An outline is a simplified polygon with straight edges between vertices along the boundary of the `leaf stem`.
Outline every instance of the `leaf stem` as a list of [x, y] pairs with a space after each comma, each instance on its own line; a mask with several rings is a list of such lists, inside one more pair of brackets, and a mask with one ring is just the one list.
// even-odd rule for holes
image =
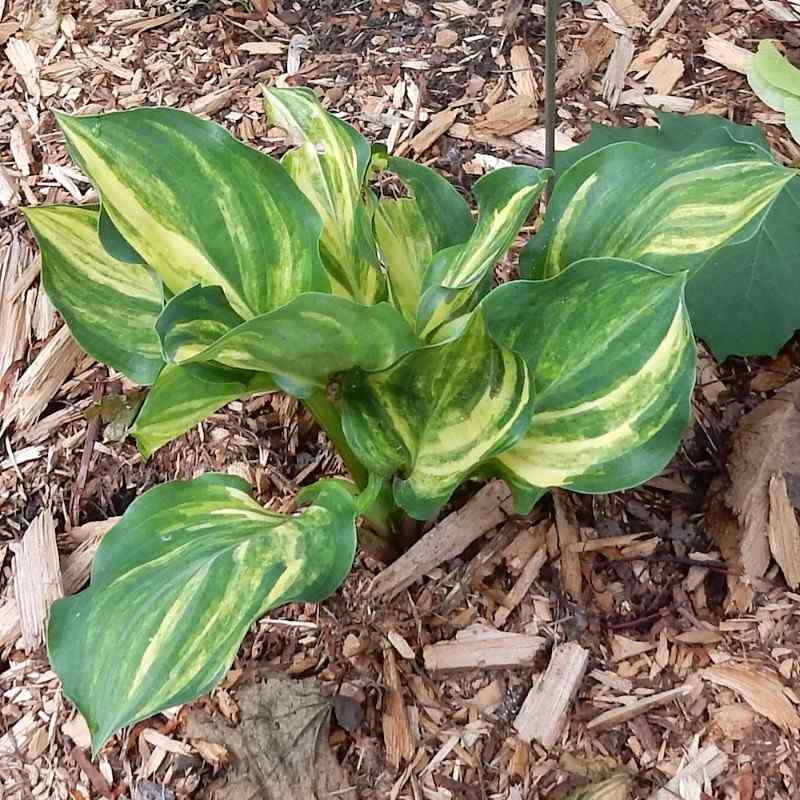
[[319, 426], [323, 429], [341, 457], [353, 480], [362, 492], [367, 486], [368, 482], [368, 474], [366, 469], [351, 449], [345, 437], [341, 423], [341, 416], [336, 408], [328, 398], [326, 393], [324, 389], [316, 391], [303, 402]]
[[[556, 23], [559, 4], [559, 0], [546, 0], [545, 47], [545, 163], [547, 168], [554, 169], [555, 153], [556, 103], [555, 93], [557, 64], [556, 43]], [[554, 178], [550, 177], [545, 195], [548, 200], [552, 192]]]

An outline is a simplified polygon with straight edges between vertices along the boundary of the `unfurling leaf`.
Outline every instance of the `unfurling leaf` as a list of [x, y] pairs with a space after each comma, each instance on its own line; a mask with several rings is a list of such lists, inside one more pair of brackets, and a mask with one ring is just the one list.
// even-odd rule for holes
[[49, 658], [61, 678], [65, 695], [73, 701], [88, 722], [95, 753], [117, 729], [171, 706], [186, 702], [216, 686], [230, 665], [246, 632], [255, 619], [277, 605], [292, 601], [318, 602], [334, 591], [351, 567], [356, 545], [354, 499], [347, 490], [331, 482], [301, 514], [289, 517], [268, 512], [249, 497], [247, 483], [231, 476], [210, 474], [192, 481], [163, 484], [150, 490], [134, 502], [117, 525], [103, 539], [93, 565], [89, 589], [54, 603], [48, 633]]
[[551, 279], [506, 284], [493, 291], [482, 304], [492, 338], [519, 353], [527, 363], [535, 390], [533, 419], [528, 431], [514, 447], [498, 456], [499, 465], [510, 482], [534, 487], [565, 487], [581, 492], [610, 492], [634, 486], [658, 473], [674, 453], [689, 420], [691, 391], [694, 383], [695, 346], [683, 301], [684, 274], [670, 276], [622, 259], [591, 259], [578, 262]]
[[389, 476], [399, 471], [404, 476], [395, 483], [395, 499], [411, 516], [425, 520], [443, 505], [460, 482], [495, 455], [509, 448], [528, 428], [531, 411], [531, 386], [526, 366], [520, 357], [491, 340], [482, 313], [476, 310], [458, 337], [411, 352], [389, 370], [369, 374], [354, 372], [345, 380], [343, 426], [349, 444], [372, 473]]

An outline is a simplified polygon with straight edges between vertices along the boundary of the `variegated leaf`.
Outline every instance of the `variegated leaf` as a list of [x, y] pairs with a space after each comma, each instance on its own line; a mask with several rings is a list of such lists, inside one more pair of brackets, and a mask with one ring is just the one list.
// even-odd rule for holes
[[320, 601], [335, 589], [350, 570], [356, 547], [354, 499], [345, 488], [330, 482], [302, 514], [288, 517], [268, 512], [249, 496], [247, 484], [236, 477], [210, 474], [189, 482], [174, 482], [154, 487], [133, 503], [118, 524], [104, 537], [93, 564], [90, 588], [53, 604], [48, 631], [49, 660], [62, 680], [64, 693], [79, 709], [89, 725], [94, 753], [118, 729], [173, 705], [183, 704], [214, 687], [227, 671], [249, 626], [269, 609], [289, 601]]
[[434, 254], [441, 250], [467, 241], [472, 233], [473, 223], [467, 203], [449, 182], [433, 170], [405, 158], [389, 157], [387, 165], [389, 171], [395, 173], [411, 193], [411, 196], [397, 199], [386, 197], [380, 199], [375, 212], [374, 223], [376, 239], [390, 284], [393, 302], [411, 323], [415, 320], [425, 271]]
[[313, 204], [323, 221], [322, 237], [320, 243], [324, 263], [334, 283], [334, 292], [369, 305], [384, 298], [386, 291], [385, 279], [381, 271], [372, 234], [371, 210], [363, 199], [364, 184], [371, 156], [370, 144], [354, 128], [325, 110], [310, 89], [277, 89], [264, 87], [266, 111], [272, 123], [285, 129], [299, 146], [284, 155], [282, 163], [296, 184]]
[[215, 361], [227, 366], [270, 373], [283, 390], [300, 397], [308, 397], [314, 389], [324, 387], [333, 375], [356, 367], [372, 371], [386, 368], [419, 343], [401, 314], [387, 302], [365, 307], [340, 296], [308, 292], [281, 308], [235, 326], [235, 314], [227, 307], [224, 295], [217, 287], [195, 287], [170, 300], [157, 324], [165, 355], [173, 362]]
[[404, 477], [395, 482], [395, 501], [416, 519], [427, 519], [446, 502], [459, 483], [495, 455], [511, 447], [528, 428], [531, 412], [531, 387], [525, 362], [510, 350], [498, 346], [489, 338], [482, 312], [472, 314], [458, 337], [411, 352], [389, 370], [370, 374], [352, 372], [344, 380], [343, 429], [352, 449], [371, 472], [385, 477], [400, 472]]
[[326, 288], [327, 281], [319, 256], [320, 218], [280, 164], [272, 158], [240, 143], [219, 126], [182, 111], [166, 108], [143, 108], [129, 111], [86, 117], [57, 115], [75, 160], [92, 180], [101, 197], [104, 210], [123, 239], [158, 273], [168, 288], [175, 294], [197, 283], [222, 286], [231, 305], [246, 319], [280, 306], [307, 290]]
[[536, 391], [532, 424], [522, 440], [498, 458], [504, 476], [527, 487], [566, 487], [579, 492], [610, 492], [634, 486], [657, 474], [673, 455], [688, 424], [695, 371], [695, 345], [683, 298], [686, 273], [667, 275], [635, 263], [619, 259], [582, 259], [549, 280], [511, 282], [496, 289], [481, 303], [493, 338], [519, 353], [528, 365]]
[[43, 206], [23, 211], [40, 247], [42, 258], [42, 279], [49, 298], [64, 318], [77, 342], [90, 355], [120, 371], [139, 384], [151, 384], [163, 365], [160, 345], [155, 329], [155, 322], [162, 309], [162, 290], [158, 278], [143, 265], [126, 263], [115, 259], [107, 253], [98, 236], [98, 209], [89, 207], [59, 206]]
[[530, 167], [516, 166], [498, 169], [482, 177], [475, 185], [473, 192], [477, 201], [479, 212], [478, 222], [469, 240], [461, 245], [450, 247], [437, 253], [426, 271], [417, 319], [417, 330], [426, 338], [445, 322], [467, 312], [478, 299], [475, 291], [484, 284], [494, 265], [510, 247], [544, 187], [551, 173], [547, 170], [537, 170]]
[[776, 164], [766, 151], [750, 143], [732, 141], [724, 147], [690, 149], [675, 153], [661, 152], [646, 145], [629, 142], [611, 144], [582, 158], [558, 178], [544, 225], [520, 258], [523, 271], [536, 277], [550, 277], [579, 259], [603, 256], [631, 259], [668, 272], [700, 270], [718, 248], [748, 239], [755, 233], [769, 207], [795, 172]]
[[146, 459], [166, 443], [188, 431], [196, 424], [229, 402], [246, 397], [257, 392], [275, 391], [277, 387], [271, 377], [264, 373], [233, 369], [216, 364], [167, 364], [161, 371], [147, 395], [130, 432], [135, 437], [140, 453]]

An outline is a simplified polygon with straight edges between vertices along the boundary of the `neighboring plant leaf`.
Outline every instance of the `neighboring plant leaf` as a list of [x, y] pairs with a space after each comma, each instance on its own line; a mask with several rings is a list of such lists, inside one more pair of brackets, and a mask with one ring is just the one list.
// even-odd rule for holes
[[149, 392], [130, 432], [135, 438], [140, 452], [146, 460], [160, 447], [191, 429], [197, 423], [229, 402], [246, 397], [254, 393], [275, 391], [277, 387], [269, 374], [234, 369], [217, 364], [168, 364], [163, 368]]
[[437, 253], [428, 267], [423, 282], [423, 293], [417, 318], [417, 329], [422, 336], [428, 336], [444, 323], [468, 311], [474, 302], [476, 289], [482, 285], [496, 263], [510, 247], [544, 187], [550, 174], [549, 170], [537, 170], [530, 167], [516, 166], [500, 168], [482, 177], [475, 185], [473, 192], [478, 203], [479, 217], [471, 237], [463, 244], [450, 247]]
[[[387, 302], [365, 307], [343, 297], [317, 293], [306, 293], [279, 309], [243, 323], [209, 344], [211, 335], [221, 329], [225, 299], [219, 289], [195, 287], [174, 298], [165, 308], [157, 324], [165, 354], [172, 361], [215, 361], [236, 368], [269, 372], [283, 390], [300, 397], [307, 397], [314, 389], [324, 387], [333, 375], [357, 367], [368, 371], [384, 369], [420, 344], [401, 314]], [[203, 310], [213, 309], [208, 327], [204, 327]]]
[[321, 223], [317, 214], [277, 161], [237, 141], [224, 128], [182, 111], [166, 108], [145, 108], [96, 116], [57, 115], [75, 160], [90, 177], [102, 199], [103, 208], [122, 237], [147, 261], [174, 294], [196, 284], [222, 286], [231, 305], [246, 319], [280, 306], [305, 291], [324, 288], [326, 279], [319, 257], [318, 243]]
[[371, 149], [368, 141], [349, 125], [326, 111], [310, 89], [277, 89], [264, 87], [264, 102], [271, 123], [285, 129], [300, 146], [286, 153], [281, 162], [299, 188], [313, 204], [322, 219], [323, 226], [320, 244], [324, 262], [334, 282], [334, 290], [361, 303], [370, 304], [384, 298], [386, 289], [372, 234], [371, 212], [362, 198], [367, 170], [371, 159]]
[[[800, 286], [800, 272], [795, 268], [800, 241], [797, 235], [797, 184], [794, 172], [775, 164], [766, 151], [748, 142], [729, 140], [726, 147], [713, 146], [728, 132], [715, 125], [704, 141], [680, 152], [625, 141], [601, 147], [573, 164], [558, 180], [544, 226], [520, 255], [523, 275], [545, 278], [579, 259], [601, 255], [628, 258], [666, 271], [690, 270], [686, 299], [697, 334], [705, 339], [719, 359], [734, 352], [757, 353], [777, 350], [800, 322], [800, 309], [788, 287]], [[617, 214], [607, 214], [608, 204], [617, 198]], [[776, 290], [779, 274], [786, 285]]]
[[459, 337], [412, 352], [388, 370], [370, 375], [353, 371], [345, 378], [342, 425], [350, 445], [371, 473], [388, 476], [400, 471], [405, 477], [395, 483], [395, 499], [413, 518], [428, 519], [444, 504], [461, 481], [494, 456], [512, 446], [529, 427], [531, 408], [531, 387], [526, 366], [518, 355], [496, 345], [488, 335], [482, 313], [475, 312]]
[[398, 199], [382, 197], [377, 205], [374, 220], [375, 234], [391, 287], [393, 301], [411, 323], [415, 322], [424, 274], [434, 254], [443, 249], [467, 241], [473, 230], [472, 218], [467, 203], [451, 184], [435, 171], [405, 158], [388, 157], [387, 169], [396, 174], [410, 191], [412, 196]]
[[146, 264], [145, 260], [121, 235], [107, 213], [101, 207], [98, 222], [98, 234], [100, 241], [107, 253], [117, 260], [133, 264]]
[[497, 288], [481, 303], [493, 339], [519, 353], [528, 365], [536, 391], [532, 424], [522, 440], [498, 458], [504, 477], [525, 487], [564, 487], [581, 492], [599, 493], [621, 490], [641, 483], [659, 472], [674, 453], [689, 422], [691, 393], [694, 383], [695, 347], [683, 300], [684, 274], [667, 276], [640, 265], [618, 259], [591, 259], [578, 262], [549, 280], [511, 282]]
[[765, 104], [778, 111], [784, 111], [784, 103], [787, 98], [800, 97], [800, 71], [787, 60], [776, 47], [773, 41], [763, 39], [759, 44], [758, 52], [747, 61], [747, 77], [751, 87], [756, 94]]
[[48, 631], [49, 657], [62, 682], [65, 695], [78, 707], [89, 725], [94, 753], [116, 730], [168, 707], [184, 703], [214, 687], [229, 668], [244, 635], [255, 619], [277, 605], [298, 600], [317, 602], [332, 593], [350, 570], [356, 547], [353, 498], [344, 488], [331, 483], [301, 515], [286, 517], [266, 511], [248, 495], [247, 483], [231, 476], [211, 474], [191, 481], [167, 483], [149, 490], [131, 505], [119, 523], [104, 537], [94, 561], [89, 589], [53, 604]]
[[57, 205], [25, 209], [23, 213], [37, 240], [42, 254], [42, 281], [49, 298], [64, 318], [78, 344], [90, 355], [120, 371], [138, 384], [152, 384], [163, 364], [155, 322], [162, 309], [162, 292], [157, 277], [143, 265], [126, 263], [116, 260], [105, 251], [98, 236], [98, 212], [96, 208]]

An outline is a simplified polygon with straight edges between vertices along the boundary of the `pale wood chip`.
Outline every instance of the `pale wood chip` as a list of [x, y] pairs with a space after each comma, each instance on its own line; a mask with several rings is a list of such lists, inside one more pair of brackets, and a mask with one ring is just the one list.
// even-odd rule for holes
[[6, 207], [15, 206], [18, 204], [20, 196], [16, 179], [12, 177], [4, 167], [0, 164], [0, 206]]
[[468, 3], [464, 0], [451, 0], [446, 2], [434, 2], [434, 8], [445, 13], [447, 16], [456, 17], [456, 16], [471, 17], [478, 15], [480, 13], [476, 7]]
[[76, 711], [73, 717], [61, 725], [61, 732], [70, 737], [77, 747], [81, 749], [88, 750], [91, 746], [91, 734], [87, 723], [85, 719], [80, 713]]
[[650, 94], [641, 89], [630, 89], [623, 92], [620, 99], [621, 105], [634, 105], [646, 108], [652, 108], [681, 113], [686, 113], [694, 108], [695, 102], [692, 98], [658, 94], [654, 93]]
[[195, 99], [189, 106], [189, 111], [194, 114], [201, 115], [201, 114], [212, 115], [230, 106], [237, 92], [231, 87], [224, 88]]
[[783, 685], [776, 675], [763, 668], [759, 669], [743, 664], [726, 664], [709, 667], [700, 672], [703, 678], [715, 684], [727, 687], [738, 694], [757, 712], [782, 728], [795, 730], [800, 729], [800, 717], [785, 694]]
[[704, 797], [711, 781], [725, 772], [728, 764], [728, 756], [713, 744], [705, 747], [693, 758], [683, 765], [677, 774], [661, 789], [652, 794], [648, 800], [699, 800]]
[[[512, 135], [511, 141], [527, 149], [544, 154], [546, 147], [546, 133], [544, 127], [539, 127], [526, 130]], [[578, 143], [565, 134], [557, 130], [555, 133], [555, 147], [556, 151], [564, 151], [576, 146]]]
[[587, 730], [606, 730], [621, 724], [681, 697], [685, 696], [691, 692], [691, 687], [683, 686], [646, 697], [631, 704], [606, 711], [591, 720], [587, 725]]
[[527, 594], [547, 560], [547, 552], [542, 542], [540, 549], [534, 553], [524, 567], [519, 577], [502, 602], [502, 606], [495, 612], [494, 623], [501, 628], [506, 622], [508, 618]]
[[603, 97], [612, 109], [616, 108], [624, 88], [626, 76], [634, 55], [634, 45], [632, 39], [626, 35], [620, 35], [617, 40], [602, 82]]
[[614, 10], [627, 25], [631, 27], [643, 27], [647, 25], [649, 21], [646, 13], [635, 0], [609, 0], [609, 3]]
[[654, 65], [645, 81], [645, 85], [657, 93], [663, 95], [669, 95], [672, 90], [683, 75], [685, 67], [683, 61], [676, 56], [669, 54], [663, 57], [659, 62]]
[[402, 685], [393, 650], [387, 646], [383, 651], [384, 659], [383, 677], [386, 688], [384, 698], [384, 709], [382, 717], [383, 736], [387, 760], [397, 770], [403, 761], [410, 762], [414, 755], [415, 745], [409, 722], [408, 714], [403, 694]]
[[430, 148], [442, 135], [448, 131], [455, 121], [459, 113], [458, 109], [453, 108], [449, 108], [434, 115], [426, 126], [410, 140], [409, 145], [416, 155], [420, 155]]
[[733, 43], [714, 33], [710, 33], [703, 43], [704, 49], [702, 54], [706, 59], [722, 65], [728, 69], [746, 75], [747, 63], [752, 56], [752, 52]]
[[30, 44], [17, 36], [8, 41], [5, 50], [7, 58], [22, 80], [28, 93], [34, 102], [38, 102], [40, 96], [39, 73], [39, 67], [38, 60]]
[[273, 41], [253, 41], [249, 42], [245, 42], [239, 45], [238, 49], [252, 55], [280, 55], [286, 52], [287, 46], [285, 43]]
[[373, 596], [393, 597], [426, 573], [443, 562], [458, 555], [480, 536], [503, 522], [513, 510], [510, 491], [503, 481], [495, 480], [485, 485], [460, 509], [450, 514], [417, 542], [413, 547], [377, 576], [373, 582], [370, 591]]
[[631, 64], [630, 70], [639, 78], [648, 73], [652, 68], [666, 53], [669, 47], [669, 41], [667, 37], [663, 36], [655, 41], [646, 49], [636, 55]]
[[413, 660], [416, 658], [416, 654], [404, 637], [395, 630], [391, 630], [386, 634], [389, 641], [401, 657], [408, 660]]
[[189, 756], [193, 753], [192, 748], [182, 742], [173, 739], [151, 728], [147, 728], [142, 731], [142, 736], [147, 742], [155, 747], [159, 747], [168, 752]]
[[27, 749], [34, 735], [42, 726], [41, 722], [33, 711], [29, 711], [16, 722], [7, 733], [0, 737], [0, 756], [15, 756], [18, 752], [24, 753]]
[[44, 511], [31, 523], [20, 544], [11, 546], [15, 553], [14, 570], [14, 587], [16, 603], [19, 610], [21, 632], [26, 647], [30, 650], [38, 648], [43, 642], [45, 628], [52, 603], [64, 595], [56, 541], [54, 521], [48, 509]]
[[570, 706], [581, 685], [588, 664], [589, 652], [573, 641], [559, 646], [554, 649], [549, 665], [541, 681], [530, 690], [514, 723], [514, 727], [523, 741], [528, 742], [535, 740], [547, 749], [551, 748], [558, 740], [566, 723]]
[[537, 655], [546, 645], [546, 640], [541, 637], [512, 633], [505, 633], [484, 625], [471, 626], [474, 630], [468, 633], [469, 629], [459, 632], [455, 641], [442, 642], [424, 647], [423, 656], [426, 669], [433, 671], [455, 670], [475, 668], [498, 668], [531, 667]]
[[769, 485], [769, 520], [768, 535], [771, 552], [782, 571], [789, 587], [794, 590], [800, 587], [800, 530], [793, 505], [788, 495], [786, 480], [783, 474], [772, 474]]
[[485, 116], [474, 123], [473, 129], [486, 132], [500, 136], [509, 136], [531, 127], [536, 122], [538, 115], [534, 97], [530, 95], [516, 95], [491, 107]]
[[678, 8], [681, 4], [683, 0], [669, 0], [664, 6], [658, 17], [654, 20], [649, 29], [651, 36], [655, 36], [659, 32], [667, 25]]
[[527, 45], [521, 44], [516, 44], [511, 48], [510, 61], [512, 72], [512, 87], [515, 94], [533, 98], [534, 103], [538, 102], [541, 95], [534, 74], [529, 52]]

